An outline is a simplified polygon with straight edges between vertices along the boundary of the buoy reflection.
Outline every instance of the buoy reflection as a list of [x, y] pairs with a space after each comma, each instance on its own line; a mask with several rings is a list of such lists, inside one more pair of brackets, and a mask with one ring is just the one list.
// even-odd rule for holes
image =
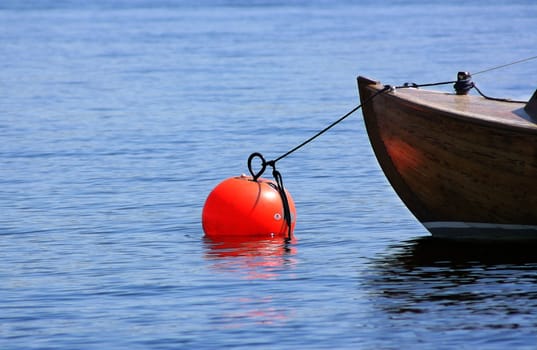
[[[206, 249], [205, 257], [210, 263], [210, 268], [219, 273], [241, 279], [263, 281], [262, 285], [273, 286], [281, 275], [289, 276], [296, 262], [293, 257], [296, 253], [296, 239], [287, 240], [281, 237], [266, 239], [238, 238], [216, 239], [205, 236], [204, 241]], [[257, 327], [261, 324], [265, 326], [280, 326], [288, 321], [292, 316], [292, 309], [285, 305], [281, 295], [276, 296], [268, 288], [254, 289], [241, 296], [231, 296], [223, 302], [234, 305], [232, 310], [227, 309], [214, 318], [215, 326], [229, 329]], [[250, 282], [245, 282], [244, 286], [250, 286]]]
[[223, 272], [236, 272], [242, 275], [243, 278], [252, 279], [269, 279], [277, 277], [280, 269], [285, 269], [296, 264], [292, 256], [296, 254], [296, 239], [293, 237], [289, 240], [278, 237], [267, 239], [237, 238], [229, 238], [223, 239], [206, 237], [205, 235], [204, 240], [206, 247], [206, 258], [215, 260], [212, 267], [217, 270]]

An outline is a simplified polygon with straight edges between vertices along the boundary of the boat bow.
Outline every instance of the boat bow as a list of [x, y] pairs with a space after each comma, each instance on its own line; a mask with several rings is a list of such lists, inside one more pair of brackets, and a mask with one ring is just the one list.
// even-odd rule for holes
[[414, 88], [398, 89], [372, 96], [385, 88], [381, 83], [359, 76], [358, 84], [365, 124], [374, 152], [381, 167], [392, 186], [404, 203], [417, 218], [435, 236], [459, 238], [537, 238], [537, 123], [526, 111], [524, 103], [492, 101], [479, 96], [459, 95]]

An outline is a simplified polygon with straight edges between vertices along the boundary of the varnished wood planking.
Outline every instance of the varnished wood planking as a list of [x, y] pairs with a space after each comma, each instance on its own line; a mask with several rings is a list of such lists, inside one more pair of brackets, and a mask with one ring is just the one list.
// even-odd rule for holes
[[[410, 210], [422, 221], [462, 221], [531, 224], [537, 223], [537, 163], [536, 124], [517, 114], [523, 105], [508, 103], [493, 103], [494, 107], [490, 108], [491, 102], [475, 96], [458, 96], [412, 89], [400, 89], [394, 94], [388, 93], [380, 95], [363, 107], [366, 125], [373, 147], [381, 165], [392, 185]], [[383, 86], [362, 79], [360, 92], [363, 101]]]

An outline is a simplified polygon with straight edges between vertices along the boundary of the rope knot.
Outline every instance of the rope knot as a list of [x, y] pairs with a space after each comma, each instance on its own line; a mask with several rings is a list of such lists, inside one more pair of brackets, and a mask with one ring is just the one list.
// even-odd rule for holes
[[471, 75], [469, 72], [458, 72], [457, 76], [457, 80], [453, 86], [455, 90], [457, 95], [467, 95], [470, 90], [474, 87], [474, 83], [472, 82]]

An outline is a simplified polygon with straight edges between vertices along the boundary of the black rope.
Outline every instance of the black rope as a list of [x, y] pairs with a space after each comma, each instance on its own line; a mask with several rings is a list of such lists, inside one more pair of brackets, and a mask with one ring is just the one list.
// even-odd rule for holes
[[398, 88], [415, 88], [426, 87], [444, 85], [456, 83], [456, 81], [446, 81], [444, 82], [429, 83], [423, 84], [419, 84], [412, 82], [407, 82], [403, 84], [405, 85], [395, 87]]
[[344, 115], [320, 131], [300, 144], [278, 157], [273, 160], [266, 162], [258, 173], [254, 174], [250, 166], [251, 160], [256, 157], [263, 158], [261, 154], [256, 152], [250, 155], [248, 162], [250, 171], [255, 180], [262, 175], [267, 165], [271, 165], [284, 158], [311, 142], [332, 128], [347, 118], [377, 96], [393, 88], [387, 84], [384, 88], [378, 91], [372, 95], [361, 104], [355, 107]]
[[[283, 209], [283, 217], [287, 225], [287, 229], [288, 233], [287, 238], [290, 241], [292, 232], [291, 233], [292, 218], [288, 199], [283, 182], [283, 178], [280, 172], [276, 168], [276, 161], [272, 160], [267, 162], [261, 153], [255, 152], [250, 155], [248, 159], [248, 168], [252, 176], [252, 181], [257, 181], [266, 169], [267, 166], [271, 166], [273, 170], [272, 175], [276, 183], [275, 188], [278, 192], [282, 201]], [[261, 169], [257, 172], [253, 171], [252, 163], [255, 158], [259, 158], [261, 161]]]
[[[248, 168], [253, 178], [253, 181], [257, 181], [258, 178], [263, 174], [266, 169], [267, 163], [265, 159], [261, 153], [255, 152], [249, 156], [248, 161]], [[260, 158], [261, 162], [261, 168], [257, 173], [253, 170], [252, 166], [252, 162], [254, 158]]]
[[[287, 239], [291, 240], [291, 229], [292, 219], [288, 200], [283, 182], [283, 178], [280, 172], [276, 168], [276, 162], [288, 156], [299, 149], [303, 147], [329, 130], [347, 118], [377, 96], [391, 89], [391, 86], [386, 86], [372, 95], [361, 104], [355, 107], [337, 120], [314, 135], [292, 149], [273, 160], [266, 161], [262, 154], [258, 152], [255, 152], [250, 155], [248, 159], [248, 168], [252, 176], [252, 181], [257, 181], [266, 170], [267, 166], [271, 166], [273, 170], [272, 173], [276, 183], [276, 189], [281, 196], [284, 214], [284, 219], [287, 225], [288, 231], [288, 235]], [[259, 158], [261, 162], [261, 168], [256, 172], [254, 171], [252, 163], [255, 158]]]
[[289, 151], [285, 153], [273, 160], [275, 162], [276, 162], [288, 156], [317, 138], [341, 122], [347, 118], [377, 96], [391, 89], [390, 85], [383, 88], [372, 95], [366, 100], [361, 104], [355, 107], [344, 115], [311, 137], [295, 147]]
[[287, 225], [288, 230], [288, 234], [287, 239], [291, 241], [292, 229], [291, 231], [292, 220], [289, 203], [283, 182], [283, 178], [280, 172], [276, 170], [275, 163], [271, 163], [273, 170], [272, 174], [276, 182], [277, 187], [277, 191], [278, 191], [282, 200], [284, 216], [284, 219]]
[[[467, 72], [459, 72], [456, 81], [448, 81], [422, 84], [410, 83], [405, 83], [404, 85], [394, 87], [386, 85], [380, 90], [376, 92], [363, 102], [329, 125], [311, 137], [301, 143], [273, 160], [266, 161], [262, 154], [257, 152], [252, 153], [248, 159], [248, 167], [254, 181], [257, 181], [264, 172], [267, 166], [271, 166], [273, 170], [272, 174], [276, 182], [276, 188], [279, 193], [282, 200], [284, 214], [284, 218], [288, 227], [288, 239], [291, 240], [291, 222], [292, 220], [287, 195], [283, 183], [283, 178], [280, 172], [276, 168], [276, 162], [288, 156], [317, 138], [347, 118], [379, 95], [386, 92], [399, 88], [416, 88], [443, 85], [452, 84], [457, 94], [462, 95], [466, 95], [473, 87], [483, 97], [490, 100], [509, 102], [520, 102], [525, 103], [525, 101], [516, 101], [508, 99], [495, 98], [484, 95], [471, 80], [471, 74]], [[475, 75], [480, 74], [512, 65], [535, 59], [537, 59], [537, 55], [522, 60], [494, 67], [475, 73]], [[255, 158], [261, 159], [261, 169], [257, 172], [253, 172], [252, 163]]]
[[[404, 88], [416, 88], [442, 85], [453, 84], [456, 94], [461, 95], [466, 95], [471, 89], [475, 89], [479, 95], [486, 99], [496, 101], [502, 102], [517, 103], [527, 103], [527, 101], [515, 100], [507, 98], [497, 98], [488, 96], [483, 93], [476, 85], [471, 79], [472, 75], [467, 72], [459, 72], [456, 81], [449, 81], [433, 83], [421, 84], [407, 82], [400, 86], [396, 86], [395, 89]], [[491, 70], [501, 68], [512, 64], [508, 64], [484, 71], [478, 73], [487, 72]], [[525, 59], [515, 63], [524, 62], [530, 59]]]
[[506, 98], [497, 98], [488, 96], [483, 93], [482, 92], [474, 83], [472, 87], [485, 99], [492, 100], [501, 102], [520, 103], [527, 103], [527, 101], [515, 100], [510, 99]]

